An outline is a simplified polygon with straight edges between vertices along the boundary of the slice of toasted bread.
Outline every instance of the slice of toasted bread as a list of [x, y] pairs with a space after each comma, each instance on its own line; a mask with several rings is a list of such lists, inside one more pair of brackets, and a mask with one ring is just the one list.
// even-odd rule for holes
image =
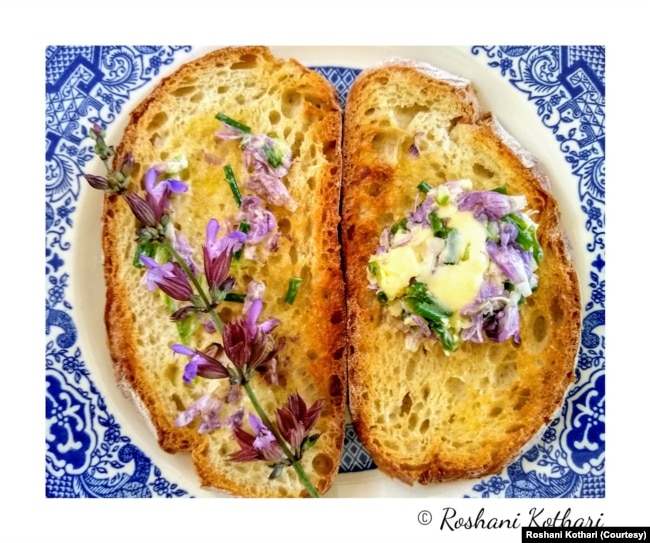
[[[294, 211], [271, 205], [281, 233], [278, 251], [269, 254], [266, 262], [242, 258], [232, 266], [237, 292], [244, 293], [251, 279], [266, 283], [261, 321], [274, 317], [281, 321], [273, 334], [286, 340], [278, 356], [280, 385], [269, 385], [257, 373], [251, 384], [271, 419], [290, 394], [299, 393], [309, 406], [321, 398], [325, 404], [314, 431], [322, 434], [313, 448], [307, 450], [301, 463], [318, 492], [326, 492], [338, 470], [343, 441], [346, 388], [345, 361], [345, 307], [338, 238], [342, 115], [335, 91], [323, 77], [292, 60], [277, 59], [265, 47], [231, 47], [214, 51], [184, 65], [160, 83], [134, 111], [116, 153], [115, 164], [119, 165], [128, 151], [134, 154], [133, 183], [140, 183], [148, 167], [184, 155], [189, 165], [179, 175], [190, 187], [187, 193], [172, 198], [172, 222], [191, 243], [196, 261], [201, 263], [206, 225], [214, 217], [224, 226], [238, 210], [230, 187], [225, 180], [223, 166], [230, 163], [242, 191], [247, 177], [239, 142], [214, 137], [224, 127], [214, 116], [220, 112], [250, 127], [254, 133], [263, 133], [281, 139], [290, 146], [294, 162], [283, 181], [296, 205]], [[305, 491], [293, 469], [285, 469], [280, 477], [269, 481], [268, 461], [234, 462], [228, 457], [239, 449], [227, 425], [204, 435], [197, 432], [197, 422], [187, 427], [174, 426], [178, 415], [209, 390], [224, 397], [228, 380], [197, 379], [192, 385], [183, 384], [183, 368], [187, 358], [173, 354], [171, 345], [181, 340], [160, 293], [150, 293], [143, 283], [143, 270], [134, 267], [136, 222], [124, 199], [112, 195], [105, 200], [103, 240], [107, 294], [105, 316], [109, 346], [118, 379], [142, 409], [155, 428], [161, 448], [169, 452], [191, 451], [202, 485], [240, 496], [266, 497], [305, 496]], [[202, 349], [219, 338], [199, 327], [190, 347]], [[241, 304], [226, 302], [219, 307], [224, 323], [241, 314]], [[303, 279], [293, 305], [283, 301], [291, 277]], [[224, 406], [223, 418], [236, 408], [237, 404]], [[254, 411], [244, 394], [242, 402], [247, 412]]]
[[[552, 418], [574, 377], [574, 365], [579, 336], [581, 306], [576, 272], [571, 264], [559, 224], [558, 207], [545, 180], [532, 161], [496, 123], [490, 115], [482, 115], [471, 83], [427, 65], [401, 60], [394, 60], [361, 73], [350, 91], [344, 120], [344, 166], [342, 234], [348, 303], [349, 358], [348, 371], [351, 413], [358, 435], [381, 470], [408, 483], [427, 483], [482, 476], [499, 471]], [[458, 350], [445, 355], [439, 342], [422, 345], [415, 353], [405, 349], [404, 334], [368, 287], [368, 262], [378, 247], [380, 233], [413, 208], [418, 183], [423, 180], [434, 186], [460, 179], [472, 179], [474, 191], [506, 186], [508, 194], [525, 195], [539, 228], [537, 234], [545, 255], [538, 269], [539, 287], [521, 308], [521, 345], [508, 342], [461, 343]], [[412, 152], [415, 136], [419, 153]]]

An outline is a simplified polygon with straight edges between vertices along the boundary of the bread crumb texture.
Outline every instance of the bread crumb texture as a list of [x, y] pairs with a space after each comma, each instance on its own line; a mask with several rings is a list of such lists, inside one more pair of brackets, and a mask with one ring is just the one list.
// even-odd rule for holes
[[[282, 322], [273, 333], [287, 341], [278, 358], [280, 386], [269, 386], [257, 375], [252, 385], [270, 417], [291, 393], [299, 392], [309, 406], [319, 399], [326, 401], [315, 431], [322, 434], [316, 445], [305, 454], [302, 465], [318, 491], [325, 493], [338, 469], [343, 440], [346, 387], [345, 364], [345, 307], [337, 231], [341, 165], [341, 111], [333, 89], [320, 75], [291, 60], [278, 60], [264, 47], [237, 47], [218, 50], [187, 64], [167, 78], [133, 111], [116, 156], [117, 165], [128, 151], [135, 155], [134, 181], [140, 183], [148, 167], [184, 154], [189, 164], [179, 175], [189, 186], [189, 191], [172, 199], [172, 222], [190, 242], [200, 263], [208, 219], [217, 218], [223, 228], [238, 210], [223, 172], [223, 165], [230, 164], [244, 194], [247, 175], [238, 141], [227, 141], [214, 137], [222, 125], [214, 116], [220, 112], [250, 127], [252, 131], [283, 140], [290, 146], [294, 161], [284, 183], [298, 206], [295, 212], [271, 206], [281, 231], [280, 248], [265, 261], [242, 260], [233, 266], [237, 292], [244, 292], [251, 279], [265, 281], [264, 307], [260, 321], [276, 316]], [[173, 355], [170, 346], [180, 340], [160, 292], [149, 293], [142, 282], [142, 272], [133, 266], [136, 222], [124, 201], [112, 196], [105, 201], [103, 242], [107, 288], [106, 323], [116, 374], [139, 395], [157, 432], [160, 445], [169, 452], [191, 451], [202, 485], [240, 496], [294, 497], [306, 495], [293, 470], [287, 468], [279, 479], [269, 480], [270, 469], [265, 462], [230, 462], [227, 457], [238, 449], [230, 430], [225, 427], [203, 435], [197, 434], [197, 421], [187, 428], [175, 428], [173, 420], [207, 391], [223, 397], [229, 384], [225, 380], [198, 379], [189, 387], [181, 380], [186, 359]], [[283, 301], [291, 276], [303, 279], [298, 295], [292, 306]], [[226, 322], [240, 314], [242, 304], [226, 303], [220, 306], [220, 317]], [[216, 338], [201, 328], [195, 333], [193, 347], [204, 348]], [[225, 404], [221, 416], [225, 419], [238, 405]], [[242, 402], [247, 412], [254, 411], [246, 398]]]
[[[481, 113], [472, 85], [438, 79], [408, 63], [396, 63], [361, 73], [350, 91], [345, 118], [345, 128], [342, 232], [348, 297], [350, 407], [357, 432], [381, 470], [408, 483], [426, 483], [487, 475], [501, 470], [552, 417], [574, 377], [574, 364], [578, 344], [581, 307], [576, 273], [568, 257], [559, 225], [557, 203], [546, 189], [542, 173], [502, 138], [491, 115]], [[462, 343], [457, 351], [446, 356], [438, 343], [428, 342], [412, 353], [404, 348], [404, 336], [368, 288], [366, 267], [379, 242], [379, 233], [412, 209], [417, 184], [424, 179], [433, 186], [462, 178], [472, 179], [475, 191], [505, 186], [509, 194], [524, 194], [539, 226], [538, 237], [545, 255], [538, 270], [539, 287], [521, 309], [521, 346], [509, 342]], [[416, 158], [409, 150], [415, 143], [420, 153]]]

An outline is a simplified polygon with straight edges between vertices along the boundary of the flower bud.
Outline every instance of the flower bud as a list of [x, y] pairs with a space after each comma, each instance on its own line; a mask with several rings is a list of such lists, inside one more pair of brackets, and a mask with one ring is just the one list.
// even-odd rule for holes
[[109, 189], [109, 185], [107, 179], [104, 177], [91, 174], [84, 174], [85, 178], [92, 188], [105, 191]]

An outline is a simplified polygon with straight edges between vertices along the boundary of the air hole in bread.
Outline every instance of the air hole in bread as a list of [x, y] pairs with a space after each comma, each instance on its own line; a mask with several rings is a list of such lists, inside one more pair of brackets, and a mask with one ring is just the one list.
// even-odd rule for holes
[[395, 164], [397, 161], [398, 152], [400, 145], [400, 138], [397, 134], [388, 132], [381, 132], [374, 135], [371, 142], [374, 152], [383, 160], [390, 164]]
[[406, 377], [409, 381], [413, 379], [417, 365], [417, 363], [415, 359], [410, 357], [406, 364], [405, 373], [406, 373]]
[[369, 196], [374, 197], [378, 196], [380, 194], [381, 188], [379, 184], [375, 182], [372, 182], [364, 186], [364, 190]]
[[233, 316], [233, 312], [231, 308], [230, 307], [222, 306], [219, 312], [219, 316], [223, 322], [229, 322], [232, 320]]
[[333, 324], [338, 324], [342, 322], [343, 320], [343, 313], [341, 310], [337, 310], [331, 314], [330, 321]]
[[310, 267], [305, 265], [301, 268], [300, 276], [302, 280], [301, 290], [305, 291], [311, 288], [312, 278], [312, 273]]
[[303, 95], [298, 92], [294, 90], [286, 90], [282, 97], [282, 106], [281, 110], [283, 115], [289, 118], [293, 118], [298, 115], [302, 107], [303, 99]]
[[517, 374], [517, 366], [515, 362], [501, 362], [496, 368], [494, 373], [495, 385], [499, 387], [503, 387], [507, 386], [511, 384], [515, 378]]
[[419, 431], [421, 434], [425, 434], [429, 429], [430, 425], [430, 421], [427, 417], [427, 419], [423, 420], [421, 424], [420, 425]]
[[291, 263], [295, 265], [298, 261], [298, 255], [297, 250], [295, 245], [291, 245], [289, 252]]
[[190, 102], [195, 103], [200, 102], [204, 97], [204, 93], [202, 92], [197, 92], [190, 97]]
[[352, 225], [346, 230], [346, 235], [348, 240], [350, 241], [354, 240], [355, 231], [355, 227], [356, 226]]
[[506, 433], [514, 433], [518, 432], [523, 429], [524, 426], [521, 424], [514, 424], [505, 429]]
[[220, 94], [224, 94], [228, 92], [230, 88], [229, 86], [225, 85], [221, 85], [217, 87], [217, 93]]
[[181, 367], [177, 364], [170, 364], [165, 367], [164, 373], [164, 377], [169, 380], [172, 384], [176, 384], [178, 375], [179, 367]]
[[410, 413], [412, 406], [413, 402], [410, 393], [406, 393], [403, 398], [400, 409], [400, 415], [402, 416]]
[[257, 57], [254, 55], [242, 55], [239, 62], [234, 62], [236, 63], [231, 64], [230, 68], [234, 70], [241, 69], [249, 69], [254, 68], [257, 64]]
[[171, 94], [176, 97], [183, 97], [193, 93], [196, 89], [194, 86], [185, 86], [177, 88]]
[[517, 401], [513, 408], [514, 411], [518, 411], [522, 409], [526, 403], [530, 400], [531, 392], [529, 388], [524, 388], [519, 392], [519, 396]]
[[291, 146], [291, 151], [294, 159], [300, 158], [301, 153], [301, 148], [304, 140], [304, 136], [303, 132], [299, 131], [295, 133], [295, 138]]
[[333, 468], [333, 462], [331, 458], [327, 455], [323, 453], [318, 453], [312, 461], [312, 467], [315, 473], [322, 476], [329, 474]]
[[242, 94], [239, 94], [235, 96], [234, 100], [240, 105], [244, 105], [247, 101], [247, 100], [246, 96]]
[[499, 416], [503, 411], [503, 408], [499, 406], [495, 406], [497, 407], [494, 407], [490, 410], [489, 415], [490, 417], [495, 418]]
[[340, 398], [343, 394], [343, 386], [341, 380], [338, 376], [334, 375], [330, 377], [329, 384], [329, 391], [330, 397], [335, 398]]
[[476, 176], [487, 179], [491, 179], [495, 174], [494, 172], [483, 165], [479, 163], [474, 163], [472, 167], [472, 171]]
[[451, 395], [458, 396], [464, 392], [465, 384], [463, 380], [457, 377], [448, 377], [445, 383], [445, 386], [447, 390]]
[[[155, 115], [150, 122], [147, 127], [147, 131], [155, 131], [161, 127], [166, 123], [168, 119], [168, 115], [164, 112], [160, 112]], [[154, 136], [158, 136], [158, 134], [154, 134], [149, 140], [153, 142]]]
[[365, 110], [364, 113], [365, 116], [370, 116], [377, 110], [374, 108], [369, 108]]
[[323, 153], [328, 161], [335, 162], [335, 158], [337, 154], [338, 144], [337, 140], [331, 140], [324, 143], [323, 146]]
[[288, 235], [291, 229], [291, 223], [290, 219], [285, 217], [285, 218], [280, 219], [278, 222], [278, 228], [283, 235]]
[[171, 399], [174, 403], [176, 407], [176, 409], [180, 412], [185, 411], [186, 408], [184, 403], [180, 397], [179, 398], [178, 394], [174, 393], [173, 395], [172, 393]]
[[409, 432], [414, 430], [416, 426], [418, 421], [418, 417], [417, 413], [413, 413], [409, 416], [408, 423], [408, 428]]
[[555, 296], [552, 300], [550, 308], [551, 316], [553, 322], [555, 326], [557, 326], [564, 321], [564, 310], [562, 309], [563, 305], [560, 299]]
[[537, 315], [534, 320], [533, 325], [533, 334], [536, 341], [541, 343], [546, 337], [548, 333], [549, 326], [548, 321], [544, 315]]
[[268, 119], [269, 117], [269, 122], [273, 125], [277, 124], [281, 119], [281, 113], [276, 110], [272, 110], [269, 114]]
[[406, 130], [417, 114], [419, 113], [429, 111], [426, 106], [417, 104], [410, 106], [396, 107], [392, 110], [394, 122], [401, 128]]
[[338, 349], [333, 353], [333, 359], [335, 360], [339, 360], [344, 357], [345, 352], [345, 349], [346, 348], [342, 347]]

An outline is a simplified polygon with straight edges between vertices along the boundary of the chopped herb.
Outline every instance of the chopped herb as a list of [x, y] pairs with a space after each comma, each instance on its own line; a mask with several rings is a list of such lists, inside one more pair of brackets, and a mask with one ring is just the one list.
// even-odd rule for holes
[[245, 294], [236, 293], [232, 292], [228, 292], [223, 300], [231, 302], [243, 303], [245, 300]]
[[426, 194], [430, 191], [431, 191], [433, 187], [427, 182], [423, 180], [417, 186], [418, 190], [423, 193]]
[[408, 219], [404, 218], [397, 222], [397, 223], [393, 224], [390, 230], [391, 234], [394, 235], [400, 230], [404, 230], [407, 231], [407, 220]]
[[229, 164], [224, 167], [225, 178], [231, 189], [234, 199], [238, 206], [241, 206], [241, 194], [231, 166]]
[[[246, 222], [242, 221], [239, 225], [237, 230], [243, 233], [248, 233], [250, 230], [250, 224]], [[240, 260], [243, 252], [243, 247], [233, 254], [233, 258], [236, 260]]]
[[282, 153], [277, 149], [275, 145], [265, 145], [262, 149], [269, 163], [273, 168], [277, 168], [278, 166], [282, 164]]
[[371, 274], [372, 275], [376, 277], [378, 276], [380, 267], [378, 263], [375, 261], [370, 261], [368, 264], [368, 269]]
[[387, 303], [388, 301], [388, 297], [386, 293], [382, 291], [378, 291], [376, 296], [379, 302], [383, 304]]
[[428, 217], [433, 231], [434, 236], [439, 238], [446, 239], [449, 233], [450, 229], [448, 229], [442, 220], [435, 211], [430, 213]]
[[500, 186], [492, 189], [491, 190], [491, 191], [506, 195], [507, 194], [507, 190], [505, 186]]
[[294, 302], [300, 286], [302, 282], [302, 279], [296, 277], [292, 277], [289, 282], [288, 289], [284, 299], [285, 303], [293, 304]]
[[239, 130], [247, 134], [251, 134], [251, 128], [233, 119], [222, 113], [218, 113], [215, 117], [221, 122]]
[[445, 185], [440, 186], [436, 195], [436, 203], [443, 206], [448, 204], [450, 200], [450, 195], [449, 190]]
[[152, 243], [153, 242], [147, 240], [143, 240], [138, 243], [135, 252], [133, 261], [133, 265], [137, 268], [143, 268], [145, 267], [140, 260], [141, 254], [152, 258], [156, 258], [155, 257], [157, 250], [156, 244]]
[[509, 214], [504, 216], [503, 220], [516, 226], [517, 228], [517, 235], [516, 242], [526, 251], [531, 250], [534, 258], [537, 263], [539, 263], [544, 255], [537, 239], [535, 228], [533, 224], [529, 224], [520, 216], [516, 214]]

